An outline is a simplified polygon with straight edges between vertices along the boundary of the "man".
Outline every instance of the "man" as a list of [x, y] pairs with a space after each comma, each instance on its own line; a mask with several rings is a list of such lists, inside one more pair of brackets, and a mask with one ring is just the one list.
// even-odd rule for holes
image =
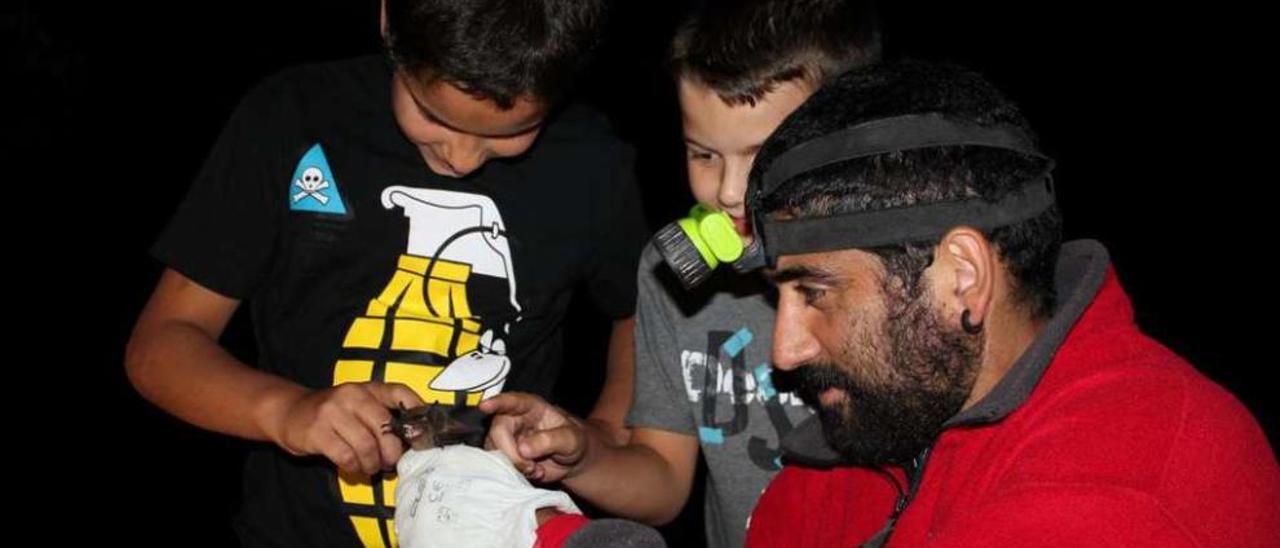
[[770, 485], [753, 514], [749, 546], [971, 546], [982, 545], [1260, 546], [1280, 543], [1280, 468], [1257, 423], [1237, 400], [1134, 326], [1132, 309], [1101, 244], [1089, 240], [1061, 243], [1060, 216], [1053, 202], [1049, 160], [1036, 149], [1026, 122], [1013, 104], [977, 75], [956, 67], [904, 61], [850, 73], [814, 95], [765, 143], [752, 173], [749, 199], [779, 293], [774, 366], [798, 374], [801, 394], [819, 408], [818, 417], [794, 431], [785, 442], [788, 464]]

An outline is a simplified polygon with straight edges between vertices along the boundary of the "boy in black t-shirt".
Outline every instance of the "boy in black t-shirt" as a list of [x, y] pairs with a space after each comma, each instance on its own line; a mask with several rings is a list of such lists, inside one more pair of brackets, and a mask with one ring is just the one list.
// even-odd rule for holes
[[[247, 95], [229, 122], [153, 253], [167, 266], [130, 339], [126, 360], [130, 380], [149, 401], [196, 426], [265, 443], [252, 451], [246, 465], [244, 503], [235, 525], [244, 545], [394, 545], [394, 468], [403, 447], [383, 429], [390, 408], [428, 403], [469, 406], [507, 389], [549, 394], [563, 358], [562, 320], [574, 287], [584, 284], [598, 306], [615, 318], [606, 388], [594, 415], [604, 424], [620, 425], [631, 392], [629, 371], [636, 260], [644, 237], [628, 149], [613, 138], [598, 114], [560, 101], [600, 31], [600, 0], [485, 1], [481, 0], [385, 0], [381, 24], [389, 55], [293, 68], [274, 75]], [[217, 342], [230, 316], [247, 298], [261, 355], [256, 368], [234, 359]]]

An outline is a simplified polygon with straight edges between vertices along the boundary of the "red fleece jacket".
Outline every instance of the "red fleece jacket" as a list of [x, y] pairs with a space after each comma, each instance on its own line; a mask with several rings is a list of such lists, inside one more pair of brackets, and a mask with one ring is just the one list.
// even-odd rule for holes
[[[929, 454], [916, 494], [902, 512], [888, 541], [888, 546], [1280, 546], [1280, 467], [1257, 422], [1233, 396], [1201, 375], [1184, 360], [1137, 330], [1132, 307], [1110, 268], [1100, 290], [1067, 335], [1027, 400], [998, 422], [945, 429]], [[886, 474], [868, 468], [846, 467], [823, 470], [787, 465], [767, 488], [752, 517], [747, 547], [857, 546], [884, 527], [899, 497]], [[893, 468], [890, 473], [905, 485], [903, 470]]]

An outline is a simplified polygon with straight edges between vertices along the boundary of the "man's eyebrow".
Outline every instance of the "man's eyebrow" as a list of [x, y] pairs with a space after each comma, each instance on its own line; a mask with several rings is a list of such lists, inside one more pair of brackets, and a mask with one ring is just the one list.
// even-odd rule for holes
[[835, 276], [827, 270], [817, 267], [807, 266], [794, 266], [774, 271], [766, 271], [764, 275], [771, 283], [776, 285], [799, 279], [812, 279], [818, 281], [825, 281], [833, 279]]

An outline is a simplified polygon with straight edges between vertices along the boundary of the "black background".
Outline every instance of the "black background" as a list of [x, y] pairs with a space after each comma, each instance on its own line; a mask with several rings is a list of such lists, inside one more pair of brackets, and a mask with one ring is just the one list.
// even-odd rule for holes
[[[210, 3], [122, 4], [17, 3], [0, 14], [6, 53], [2, 159], [6, 169], [7, 242], [11, 317], [9, 394], [9, 482], [25, 486], [12, 501], [27, 511], [29, 532], [146, 544], [233, 545], [228, 518], [237, 505], [241, 443], [183, 425], [147, 405], [128, 387], [121, 361], [127, 335], [161, 268], [145, 251], [168, 219], [237, 101], [253, 84], [284, 66], [372, 53], [378, 49], [376, 2], [231, 1]], [[908, 0], [881, 6], [888, 54], [954, 61], [979, 70], [1020, 103], [1059, 167], [1055, 174], [1069, 238], [1092, 237], [1107, 245], [1143, 328], [1237, 395], [1252, 410], [1275, 445], [1280, 422], [1268, 370], [1272, 315], [1269, 172], [1250, 135], [1261, 117], [1243, 15], [1201, 6], [1196, 11], [1002, 1], [932, 3]], [[599, 59], [583, 84], [583, 96], [609, 114], [620, 134], [637, 147], [646, 211], [653, 226], [678, 216], [692, 201], [685, 185], [674, 91], [660, 64], [681, 3], [621, 0]], [[561, 393], [567, 406], [583, 411], [591, 406], [605, 334], [589, 309], [579, 304], [571, 324], [576, 339], [601, 341], [572, 358]], [[674, 545], [700, 543], [700, 501], [667, 531]], [[226, 344], [250, 360], [251, 337], [241, 317], [230, 328]]]

